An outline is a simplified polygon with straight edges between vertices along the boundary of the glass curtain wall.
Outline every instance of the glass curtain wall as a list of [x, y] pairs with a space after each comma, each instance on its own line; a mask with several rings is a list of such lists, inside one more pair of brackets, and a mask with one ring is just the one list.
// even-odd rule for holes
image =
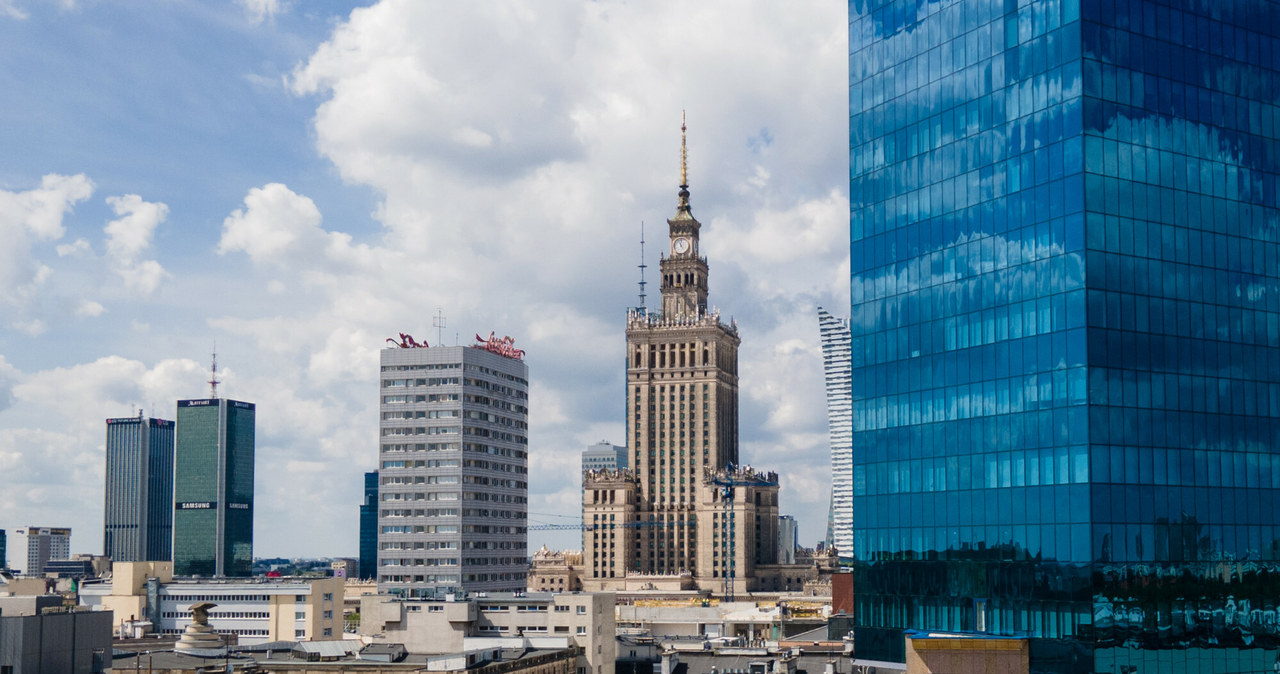
[[[903, 628], [1030, 635], [1040, 671], [1094, 671], [1094, 666], [1149, 664], [1144, 653], [1166, 649], [1268, 645], [1276, 629], [1268, 575], [1276, 558], [1275, 498], [1280, 489], [1277, 418], [1280, 414], [1280, 256], [1276, 206], [1280, 12], [1274, 2], [1117, 2], [1097, 0], [850, 1], [850, 111], [854, 508], [859, 656], [901, 659]], [[1239, 619], [1242, 596], [1259, 617], [1246, 628]]]

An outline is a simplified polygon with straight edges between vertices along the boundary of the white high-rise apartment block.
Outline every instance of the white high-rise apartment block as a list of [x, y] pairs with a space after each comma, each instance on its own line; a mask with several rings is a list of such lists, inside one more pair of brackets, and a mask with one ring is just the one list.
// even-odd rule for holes
[[824, 363], [832, 470], [831, 520], [832, 542], [839, 555], [851, 556], [853, 548], [852, 401], [851, 378], [851, 336], [848, 320], [836, 318], [819, 306], [818, 317]]
[[27, 566], [23, 573], [30, 576], [38, 576], [43, 574], [47, 561], [66, 560], [70, 558], [70, 544], [71, 528], [28, 527], [25, 532], [27, 536]]
[[527, 581], [527, 450], [528, 372], [520, 351], [512, 347], [510, 338], [481, 340], [476, 346], [428, 347], [403, 336], [398, 346], [381, 350], [377, 579], [379, 591], [426, 597], [436, 588], [481, 591], [523, 591]]

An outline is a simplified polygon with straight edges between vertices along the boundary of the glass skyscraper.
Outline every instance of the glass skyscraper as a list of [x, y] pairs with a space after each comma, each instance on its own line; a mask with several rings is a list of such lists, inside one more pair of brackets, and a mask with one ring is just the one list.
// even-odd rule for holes
[[106, 419], [104, 537], [104, 555], [116, 562], [149, 561], [172, 561], [174, 421], [139, 417]]
[[178, 401], [175, 452], [173, 561], [175, 575], [245, 577], [252, 574], [255, 440], [255, 404], [219, 398]]
[[1272, 671], [1280, 638], [1277, 619], [1280, 485], [1280, 106], [1280, 4], [1268, 0], [853, 0], [849, 2], [854, 509], [857, 642], [859, 657], [901, 659], [904, 628], [1030, 636], [1033, 672]]
[[832, 475], [832, 489], [829, 516], [830, 542], [841, 556], [850, 558], [853, 548], [853, 516], [852, 512], [853, 460], [851, 450], [851, 379], [850, 334], [848, 320], [833, 316], [822, 307], [818, 307], [818, 319], [824, 366]]
[[377, 571], [378, 516], [378, 496], [379, 474], [377, 470], [364, 473], [364, 480], [363, 501], [360, 507], [359, 544], [359, 579], [376, 579]]

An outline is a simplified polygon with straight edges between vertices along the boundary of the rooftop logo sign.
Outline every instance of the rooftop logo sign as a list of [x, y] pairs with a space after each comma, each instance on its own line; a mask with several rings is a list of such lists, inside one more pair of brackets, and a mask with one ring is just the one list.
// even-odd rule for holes
[[525, 351], [514, 347], [514, 338], [507, 336], [500, 338], [495, 337], [495, 333], [491, 331], [490, 337], [486, 338], [482, 337], [477, 333], [475, 337], [478, 344], [474, 346], [498, 355], [522, 361]]
[[400, 348], [430, 348], [426, 342], [418, 342], [409, 334], [401, 332], [399, 335], [400, 341], [398, 342], [393, 338], [387, 338], [385, 341]]

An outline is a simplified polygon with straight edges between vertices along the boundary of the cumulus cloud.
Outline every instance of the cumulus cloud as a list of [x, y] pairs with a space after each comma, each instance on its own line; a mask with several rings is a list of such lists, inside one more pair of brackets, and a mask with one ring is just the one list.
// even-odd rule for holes
[[234, 251], [245, 252], [256, 263], [282, 263], [289, 254], [313, 254], [322, 246], [325, 234], [320, 227], [322, 218], [319, 210], [310, 198], [296, 194], [285, 185], [278, 183], [271, 183], [259, 188], [252, 188], [244, 200], [245, 207], [234, 211], [223, 223], [223, 233], [217, 250], [221, 254]]
[[105, 307], [101, 304], [95, 301], [89, 300], [82, 300], [75, 310], [76, 315], [84, 317], [96, 317], [102, 315], [105, 311]]
[[[639, 220], [646, 220], [651, 239], [661, 240], [675, 205], [681, 108], [689, 109], [690, 178], [696, 215], [703, 221], [703, 248], [712, 262], [711, 300], [729, 314], [738, 314], [744, 336], [743, 391], [754, 391], [764, 424], [744, 424], [745, 457], [768, 467], [770, 452], [786, 439], [825, 468], [825, 417], [814, 305], [847, 305], [847, 157], [837, 140], [845, 134], [841, 88], [845, 59], [842, 8], [815, 4], [674, 3], [555, 3], [532, 10], [518, 1], [475, 4], [447, 10], [429, 3], [390, 0], [354, 11], [291, 77], [295, 93], [320, 98], [314, 123], [318, 147], [345, 178], [383, 195], [376, 216], [385, 229], [367, 250], [384, 263], [372, 277], [345, 276], [329, 283], [322, 352], [358, 333], [335, 326], [348, 321], [389, 328], [397, 317], [425, 316], [436, 306], [465, 307], [469, 320], [514, 332], [528, 351], [535, 388], [531, 424], [531, 510], [560, 508], [564, 464], [602, 433], [621, 441], [621, 308], [633, 303]], [[825, 525], [825, 508], [805, 522], [816, 529]], [[730, 46], [753, 43], [748, 53]]]
[[167, 218], [169, 210], [167, 204], [143, 201], [139, 195], [131, 194], [117, 197], [108, 197], [106, 201], [119, 218], [108, 223], [104, 230], [107, 236], [107, 254], [116, 273], [121, 276], [128, 288], [147, 294], [153, 293], [168, 274], [157, 261], [138, 258], [150, 248], [156, 227]]
[[12, 0], [0, 0], [0, 16], [6, 16], [13, 19], [22, 20], [29, 18], [29, 13], [22, 9]]
[[[623, 442], [624, 309], [636, 303], [640, 221], [646, 223], [651, 284], [677, 199], [681, 109], [689, 109], [689, 179], [711, 269], [711, 301], [738, 319], [742, 337], [743, 459], [783, 473], [784, 511], [799, 516], [806, 541], [825, 529], [828, 464], [814, 305], [847, 306], [847, 153], [836, 140], [844, 136], [845, 9], [818, 0], [701, 3], [551, 2], [430, 3], [390, 0], [354, 10], [287, 80], [292, 93], [316, 105], [312, 129], [318, 151], [341, 177], [378, 201], [369, 222], [350, 222], [329, 206], [344, 195], [310, 193], [287, 175], [244, 186], [243, 202], [218, 213], [217, 274], [184, 274], [167, 282], [205, 298], [196, 320], [176, 326], [159, 311], [134, 318], [128, 340], [199, 352], [216, 336], [225, 395], [258, 403], [259, 504], [276, 516], [258, 522], [259, 554], [352, 554], [362, 471], [376, 467], [377, 352], [386, 337], [407, 331], [434, 344], [468, 343], [475, 332], [513, 335], [530, 366], [530, 512], [575, 516], [579, 513], [578, 460], [584, 446], [603, 439]], [[181, 359], [144, 363], [135, 356], [15, 375], [13, 399], [23, 413], [0, 419], [0, 458], [58, 442], [79, 452], [101, 451], [101, 418], [203, 394], [206, 366]], [[83, 493], [76, 509], [93, 513], [101, 500], [100, 475], [52, 482], [54, 492]], [[155, 227], [145, 237], [120, 235], [116, 250], [151, 259]], [[0, 501], [47, 487], [24, 477]], [[577, 534], [537, 538], [530, 544], [581, 545]], [[68, 243], [62, 259], [89, 256], [83, 245]], [[30, 435], [37, 428], [60, 429], [57, 438]], [[86, 408], [72, 421], [61, 411], [75, 404]], [[146, 381], [168, 377], [181, 382], [169, 388]], [[217, 291], [192, 289], [210, 277]], [[281, 9], [264, 3], [262, 21]], [[433, 329], [438, 310], [448, 326]], [[164, 363], [184, 363], [167, 375]]]
[[0, 413], [7, 409], [12, 405], [13, 399], [12, 391], [13, 387], [18, 380], [18, 372], [12, 365], [8, 363], [4, 356], [0, 354]]
[[67, 244], [60, 244], [55, 248], [59, 257], [81, 257], [92, 253], [92, 249], [88, 241], [82, 238], [78, 238], [72, 242]]
[[100, 542], [101, 513], [104, 461], [104, 419], [130, 415], [134, 410], [145, 407], [148, 415], [172, 418], [174, 400], [197, 392], [205, 373], [202, 366], [191, 360], [167, 359], [151, 365], [118, 356], [107, 356], [82, 364], [21, 373], [0, 356], [0, 411], [8, 412], [0, 418], [0, 467], [4, 488], [0, 490], [0, 512], [11, 521], [71, 526], [76, 536], [76, 551], [96, 549]]
[[238, 0], [239, 4], [244, 8], [249, 19], [253, 23], [260, 23], [265, 20], [274, 19], [274, 17], [285, 9], [285, 4], [280, 0]]
[[66, 232], [62, 220], [75, 204], [88, 198], [93, 193], [93, 183], [83, 175], [67, 176], [49, 174], [43, 177], [39, 187], [19, 192], [0, 190], [0, 240], [6, 243], [0, 247], [0, 303], [20, 305], [26, 302], [40, 285], [44, 283], [52, 272], [50, 268], [38, 262], [32, 255], [32, 248], [37, 242], [57, 240]]

